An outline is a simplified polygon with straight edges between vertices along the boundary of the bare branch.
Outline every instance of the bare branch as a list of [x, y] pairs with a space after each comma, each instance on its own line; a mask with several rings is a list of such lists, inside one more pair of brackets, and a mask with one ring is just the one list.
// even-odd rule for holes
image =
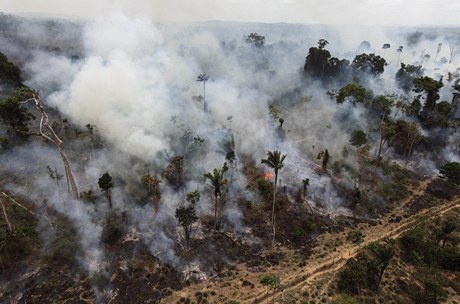
[[32, 94], [33, 97], [26, 100], [21, 103], [33, 101], [37, 110], [41, 113], [41, 116], [39, 128], [39, 132], [37, 133], [31, 132], [28, 134], [41, 136], [44, 139], [54, 144], [58, 149], [64, 164], [68, 186], [72, 191], [74, 198], [78, 200], [79, 198], [79, 194], [72, 172], [68, 158], [64, 150], [63, 146], [63, 142], [55, 132], [49, 124], [49, 118], [47, 114], [42, 105], [41, 99], [38, 91], [33, 91]]
[[2, 200], [0, 200], [0, 203], [2, 207], [2, 209], [5, 219], [6, 222], [9, 230], [11, 233], [12, 229], [11, 225], [10, 223], [8, 219], [8, 218], [4, 204]]

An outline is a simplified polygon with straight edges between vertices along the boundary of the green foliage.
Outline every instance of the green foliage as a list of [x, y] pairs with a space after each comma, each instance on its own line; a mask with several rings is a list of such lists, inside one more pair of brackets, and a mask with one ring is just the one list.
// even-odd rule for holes
[[0, 242], [1, 246], [0, 255], [0, 273], [3, 273], [14, 267], [21, 260], [32, 253], [33, 249], [39, 245], [39, 238], [36, 229], [37, 221], [31, 213], [24, 209], [3, 199], [1, 203], [4, 206], [12, 231], [10, 231], [5, 218], [2, 212], [0, 214]]
[[184, 230], [186, 242], [188, 242], [190, 238], [193, 223], [195, 223], [198, 219], [195, 209], [195, 204], [200, 200], [200, 194], [197, 190], [187, 193], [186, 198], [188, 205], [183, 204], [178, 206], [175, 211], [175, 216], [179, 224]]
[[112, 205], [111, 190], [112, 186], [113, 188], [112, 178], [108, 172], [106, 172], [99, 178], [98, 183], [99, 187], [103, 193], [104, 191], [108, 202], [109, 208], [112, 209]]
[[453, 184], [458, 185], [456, 186], [460, 185], [460, 163], [458, 162], [449, 162], [445, 164], [439, 169], [442, 177], [447, 179], [447, 180]]
[[324, 49], [316, 47], [311, 47], [309, 51], [305, 61], [304, 68], [305, 73], [314, 77], [324, 77], [331, 56], [330, 52]]
[[29, 123], [34, 117], [21, 103], [23, 100], [22, 95], [16, 90], [15, 93], [7, 98], [0, 101], [0, 118], [11, 134], [14, 134], [18, 136], [25, 136], [29, 130]]
[[424, 289], [422, 295], [419, 299], [418, 303], [424, 304], [439, 303], [444, 301], [448, 299], [448, 294], [446, 290], [437, 281], [433, 280], [428, 280], [424, 282]]
[[280, 118], [280, 113], [281, 113], [279, 109], [275, 106], [271, 104], [269, 106], [269, 116], [274, 120], [279, 120]]
[[58, 172], [57, 169], [53, 169], [49, 166], [46, 167], [49, 177], [53, 180], [59, 181], [60, 180], [63, 178], [63, 175]]
[[273, 183], [263, 178], [259, 178], [257, 181], [258, 189], [259, 193], [264, 199], [269, 200], [271, 197], [273, 193], [274, 189]]
[[320, 39], [318, 42], [318, 48], [320, 49], [324, 49], [326, 45], [330, 44], [329, 43], [328, 41], [324, 39]]
[[346, 78], [348, 70], [349, 62], [348, 60], [341, 60], [337, 58], [331, 56], [330, 52], [324, 48], [329, 43], [324, 39], [320, 39], [318, 42], [318, 47], [314, 47], [310, 48], [304, 64], [304, 70], [305, 74], [315, 78], [319, 78], [323, 80], [333, 79], [337, 80], [341, 80], [342, 78]]
[[425, 104], [423, 110], [425, 116], [428, 116], [431, 112], [434, 108], [435, 110], [436, 102], [439, 98], [439, 89], [443, 87], [443, 84], [441, 80], [437, 81], [427, 76], [416, 77], [413, 81], [414, 85], [413, 91], [417, 93], [426, 93]]
[[267, 154], [267, 159], [262, 159], [261, 162], [262, 163], [273, 169], [275, 174], [275, 185], [278, 174], [278, 171], [283, 168], [284, 164], [285, 163], [283, 163], [286, 157], [286, 155], [282, 155], [280, 151], [276, 150], [274, 151], [268, 151]]
[[106, 192], [110, 190], [113, 187], [112, 178], [108, 172], [106, 172], [99, 178], [98, 182], [99, 188], [100, 186], [101, 191]]
[[452, 116], [453, 109], [451, 104], [446, 101], [441, 101], [435, 105], [434, 109], [429, 112], [429, 114], [421, 115], [420, 119], [422, 123], [425, 128], [436, 128], [438, 127], [447, 128], [451, 127], [454, 123]]
[[400, 68], [397, 72], [395, 76], [397, 82], [399, 86], [405, 93], [409, 93], [412, 89], [414, 85], [414, 79], [422, 76], [423, 74], [422, 66], [418, 66], [407, 64], [401, 63], [401, 67]]
[[247, 36], [245, 41], [252, 46], [261, 49], [264, 47], [265, 43], [265, 36], [260, 35], [256, 33], [252, 33]]
[[388, 129], [391, 135], [390, 145], [394, 147], [395, 152], [406, 157], [407, 158], [411, 155], [414, 148], [420, 141], [422, 137], [420, 129], [417, 123], [404, 120], [400, 119], [393, 123]]
[[364, 87], [358, 84], [354, 83], [350, 83], [340, 89], [336, 97], [336, 98], [337, 103], [343, 103], [347, 98], [349, 99], [354, 103], [358, 102], [361, 103], [368, 99], [370, 94]]
[[261, 276], [260, 283], [265, 286], [266, 286], [271, 289], [275, 289], [279, 287], [280, 285], [280, 280], [278, 276], [272, 275], [266, 275], [262, 277]]
[[2, 151], [6, 150], [10, 142], [8, 138], [3, 136], [0, 136], [0, 145], [1, 151]]
[[377, 280], [378, 266], [375, 260], [365, 253], [363, 252], [359, 252], [355, 259], [349, 259], [345, 267], [339, 272], [338, 277], [337, 286], [339, 291], [346, 292], [353, 294], [359, 294], [366, 289], [375, 290], [377, 285]]
[[352, 230], [354, 231], [350, 231], [347, 236], [347, 240], [348, 240], [355, 244], [361, 244], [364, 240], [365, 234], [360, 230]]
[[460, 249], [457, 247], [447, 247], [442, 249], [442, 255], [439, 264], [442, 268], [447, 269], [453, 271], [460, 271]]
[[278, 175], [278, 171], [283, 168], [284, 164], [284, 161], [287, 155], [283, 155], [280, 151], [276, 150], [274, 151], [268, 151], [267, 154], [267, 159], [263, 159], [262, 158], [261, 163], [267, 165], [268, 167], [273, 169], [275, 176], [274, 188], [273, 192], [272, 211], [272, 215], [271, 213], [272, 218], [271, 222], [272, 228], [273, 235], [272, 241], [272, 245], [274, 245], [275, 239], [275, 212], [276, 194], [276, 190]]
[[80, 193], [80, 197], [83, 201], [88, 202], [94, 202], [96, 201], [96, 197], [93, 191], [91, 189], [87, 191], [82, 191], [84, 192]]
[[384, 68], [387, 64], [385, 59], [380, 56], [373, 54], [368, 54], [362, 53], [364, 54], [357, 55], [352, 62], [351, 67], [355, 73], [368, 73], [372, 75], [377, 76], [384, 72]]
[[2, 81], [15, 86], [19, 86], [22, 84], [21, 71], [15, 64], [9, 61], [6, 55], [0, 52], [0, 81]]
[[201, 73], [203, 74], [199, 74], [197, 77], [197, 80], [195, 81], [201, 82], [205, 82], [209, 80], [209, 76], [205, 73]]
[[81, 252], [80, 244], [80, 240], [77, 231], [69, 219], [61, 217], [56, 221], [54, 230], [55, 234], [50, 237], [52, 240], [50, 249], [48, 253], [48, 258], [52, 261], [58, 263], [64, 263], [68, 264], [73, 265], [76, 261], [75, 257]]
[[[435, 268], [442, 268], [448, 270], [456, 271], [460, 270], [460, 249], [456, 246], [451, 246], [459, 241], [454, 238], [451, 238], [451, 234], [458, 226], [458, 224], [448, 219], [430, 227], [419, 227], [410, 230], [403, 235], [400, 242], [403, 253], [403, 257], [408, 261], [416, 265], [423, 265]], [[452, 241], [450, 246], [446, 246], [447, 239], [451, 239]]]
[[396, 95], [394, 94], [390, 94], [392, 95], [378, 95], [374, 97], [370, 104], [372, 109], [373, 109], [377, 112], [379, 117], [381, 117], [385, 115], [384, 119], [386, 119], [389, 115], [391, 111], [391, 108], [399, 101]]
[[214, 194], [216, 198], [220, 195], [221, 195], [221, 190], [223, 186], [227, 185], [228, 181], [224, 177], [224, 175], [227, 170], [226, 171], [226, 166], [225, 166], [221, 169], [214, 168], [212, 173], [210, 172], [204, 174], [204, 179], [209, 181], [208, 185], [212, 187], [214, 190]]
[[186, 199], [190, 204], [194, 205], [199, 201], [201, 196], [198, 189], [197, 189], [194, 191], [190, 192], [186, 194]]
[[208, 185], [214, 190], [215, 203], [214, 208], [214, 229], [218, 228], [217, 227], [218, 200], [219, 196], [222, 196], [222, 188], [228, 183], [227, 179], [224, 178], [224, 175], [228, 169], [228, 167], [226, 163], [225, 162], [222, 168], [223, 169], [220, 169], [214, 168], [213, 173], [209, 172], [205, 174], [204, 173], [204, 177], [205, 181], [209, 181]]
[[375, 242], [368, 245], [363, 251], [359, 252], [355, 259], [349, 260], [344, 268], [340, 271], [337, 284], [339, 290], [348, 292], [352, 294], [359, 294], [366, 289], [369, 289], [374, 291], [378, 290], [384, 273], [395, 253], [395, 249], [392, 243], [379, 243]]
[[307, 231], [308, 232], [313, 232], [317, 230], [320, 224], [318, 223], [317, 219], [313, 217], [310, 217], [305, 220], [304, 219], [303, 225]]
[[367, 134], [362, 130], [355, 130], [351, 135], [350, 139], [349, 141], [351, 145], [356, 146], [361, 146], [367, 143]]

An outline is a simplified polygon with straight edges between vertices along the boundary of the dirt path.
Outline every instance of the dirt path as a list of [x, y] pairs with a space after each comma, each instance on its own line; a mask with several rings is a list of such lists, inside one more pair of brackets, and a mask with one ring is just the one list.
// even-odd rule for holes
[[[307, 291], [310, 293], [318, 291], [323, 295], [327, 294], [327, 288], [334, 278], [334, 274], [342, 268], [350, 258], [354, 257], [362, 247], [374, 242], [390, 238], [396, 238], [413, 227], [421, 220], [426, 220], [445, 213], [450, 210], [460, 206], [460, 199], [443, 203], [433, 207], [425, 209], [411, 216], [405, 215], [405, 206], [415, 197], [423, 194], [430, 180], [419, 183], [419, 185], [412, 192], [411, 196], [394, 208], [392, 212], [384, 216], [377, 225], [360, 224], [353, 229], [348, 229], [339, 233], [325, 233], [318, 238], [318, 244], [313, 250], [312, 254], [307, 261], [293, 251], [282, 247], [273, 249], [285, 255], [279, 265], [275, 265], [268, 267], [263, 267], [263, 271], [255, 270], [242, 265], [237, 267], [237, 276], [220, 281], [213, 282], [208, 280], [198, 283], [168, 299], [165, 303], [176, 303], [180, 297], [192, 298], [197, 291], [213, 291], [225, 298], [216, 302], [210, 299], [210, 303], [225, 303], [232, 298], [240, 303], [273, 303], [273, 293], [258, 283], [261, 277], [265, 275], [274, 275], [278, 276], [283, 287], [283, 291], [276, 291], [274, 297], [279, 300], [289, 295], [289, 302], [292, 302], [294, 293]], [[365, 234], [364, 241], [359, 245], [352, 244], [347, 238], [349, 232], [358, 228]], [[251, 287], [245, 286], [242, 281], [253, 283]], [[401, 218], [399, 222], [394, 221], [395, 217]]]
[[[318, 277], [332, 276], [331, 274], [336, 272], [344, 266], [349, 259], [354, 257], [361, 248], [373, 242], [379, 241], [390, 238], [396, 238], [408, 230], [414, 227], [418, 221], [426, 216], [426, 220], [445, 213], [450, 210], [460, 206], [460, 199], [459, 199], [426, 209], [416, 214], [406, 218], [397, 223], [389, 223], [389, 215], [382, 219], [379, 224], [374, 226], [364, 225], [357, 227], [366, 235], [364, 241], [359, 246], [351, 244], [346, 239], [347, 232], [340, 234], [340, 241], [341, 244], [328, 252], [315, 252], [309, 260], [307, 266], [291, 271], [285, 270], [286, 276], [280, 276], [281, 282], [285, 284], [283, 292], [284, 293], [297, 289], [304, 289], [313, 284]], [[260, 294], [244, 299], [244, 303], [263, 303], [270, 302], [272, 294], [260, 293]], [[321, 237], [318, 248], [325, 244], [332, 242], [334, 238], [337, 242], [337, 233], [333, 234], [326, 234]], [[401, 204], [403, 206], [409, 202], [414, 196], [422, 194], [429, 181], [420, 184], [412, 196]], [[402, 212], [402, 208], [398, 208], [398, 210]], [[278, 291], [278, 296], [282, 293]]]

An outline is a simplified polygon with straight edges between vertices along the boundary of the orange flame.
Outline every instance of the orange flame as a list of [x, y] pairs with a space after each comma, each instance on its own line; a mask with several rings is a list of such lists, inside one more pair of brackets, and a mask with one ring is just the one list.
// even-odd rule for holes
[[263, 176], [264, 180], [268, 181], [272, 176], [273, 178], [273, 174], [269, 172], [267, 172], [263, 174]]

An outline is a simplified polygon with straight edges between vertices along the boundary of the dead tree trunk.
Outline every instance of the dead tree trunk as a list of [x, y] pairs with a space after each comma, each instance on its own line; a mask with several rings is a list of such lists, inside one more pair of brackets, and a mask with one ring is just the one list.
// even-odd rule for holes
[[71, 191], [74, 198], [79, 200], [79, 194], [73, 175], [68, 158], [66, 154], [63, 146], [63, 142], [58, 136], [53, 129], [49, 124], [49, 118], [42, 105], [40, 96], [39, 96], [38, 92], [34, 91], [31, 98], [22, 103], [26, 103], [30, 101], [34, 101], [36, 109], [41, 113], [41, 116], [39, 128], [39, 132], [37, 133], [32, 132], [31, 135], [35, 135], [39, 136], [55, 145], [59, 152], [63, 161], [69, 190]]
[[3, 201], [0, 200], [0, 202], [4, 216], [5, 220], [6, 223], [9, 231], [12, 232], [12, 227], [9, 221], [5, 207]]

